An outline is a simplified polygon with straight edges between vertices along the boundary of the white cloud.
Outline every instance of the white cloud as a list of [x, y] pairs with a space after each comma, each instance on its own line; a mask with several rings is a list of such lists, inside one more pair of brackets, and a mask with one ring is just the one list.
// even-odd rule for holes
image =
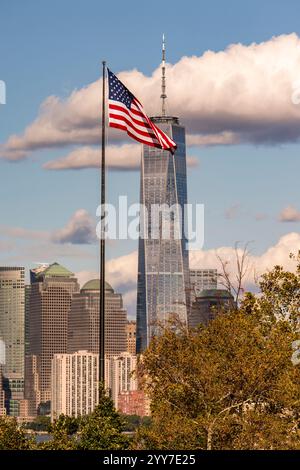
[[[275, 245], [268, 248], [265, 252], [260, 255], [249, 255], [249, 270], [246, 277], [244, 285], [244, 289], [250, 289], [254, 287], [255, 279], [265, 272], [272, 269], [276, 265], [282, 265], [286, 270], [295, 271], [295, 262], [289, 257], [290, 253], [296, 254], [300, 248], [300, 233], [291, 232], [281, 237]], [[138, 254], [137, 250], [128, 254], [108, 260], [106, 264], [106, 273], [107, 279], [115, 290], [124, 293], [124, 303], [132, 316], [135, 311], [136, 300], [137, 266]], [[195, 269], [198, 268], [216, 268], [220, 271], [220, 266], [217, 255], [229, 263], [228, 268], [234, 277], [236, 273], [235, 252], [233, 247], [225, 246], [216, 249], [195, 251], [190, 252], [190, 267]], [[95, 272], [84, 271], [76, 274], [80, 281], [81, 285], [88, 280], [99, 277]], [[241, 248], [238, 253], [242, 254]]]
[[65, 244], [65, 243], [80, 244], [90, 244], [96, 242], [96, 225], [93, 219], [87, 211], [83, 209], [78, 209], [72, 216], [66, 225], [62, 228], [52, 233], [51, 238], [54, 243]]
[[82, 209], [78, 209], [71, 217], [65, 226], [57, 230], [51, 232], [27, 229], [22, 227], [16, 227], [0, 225], [1, 236], [17, 239], [30, 240], [39, 240], [46, 243], [61, 244], [88, 244], [96, 242], [96, 222], [86, 210]]
[[[48, 162], [43, 165], [44, 168], [48, 170], [76, 170], [90, 168], [99, 168], [101, 153], [98, 147], [83, 146], [71, 151], [68, 155]], [[112, 170], [139, 170], [141, 157], [141, 146], [138, 144], [125, 144], [121, 145], [108, 145], [106, 151], [107, 163], [107, 167]], [[198, 165], [198, 161], [197, 157], [189, 156], [187, 158], [187, 165], [190, 167], [194, 167]]]
[[92, 271], [82, 271], [75, 273], [75, 275], [77, 278], [81, 287], [87, 282], [93, 279], [99, 279], [99, 273]]
[[[245, 281], [245, 288], [249, 288], [253, 285], [255, 277], [259, 276], [268, 270], [272, 269], [276, 265], [280, 265], [289, 270], [295, 270], [295, 262], [289, 258], [290, 253], [297, 254], [300, 249], [300, 233], [292, 232], [281, 237], [276, 244], [268, 249], [260, 255], [255, 256], [250, 254], [249, 259], [249, 268]], [[205, 250], [190, 252], [190, 267], [195, 268], [220, 268], [220, 265], [216, 255], [220, 256], [223, 260], [228, 262], [228, 269], [234, 276], [236, 273], [235, 252], [233, 247], [219, 247], [221, 248], [204, 251]], [[242, 254], [241, 248], [238, 253]]]
[[[119, 290], [117, 289], [135, 286], [137, 279], [137, 266], [138, 252], [136, 251], [131, 252], [131, 253], [114, 258], [112, 258], [106, 261], [106, 280], [112, 285], [113, 289]], [[96, 278], [99, 278], [99, 273], [94, 271], [81, 271], [76, 274], [78, 278], [81, 285], [82, 285], [89, 280]]]
[[[169, 106], [174, 114], [179, 116], [187, 126], [190, 145], [208, 145], [238, 143], [271, 143], [297, 141], [300, 136], [300, 107], [292, 103], [293, 85], [300, 78], [300, 39], [295, 33], [276, 37], [259, 44], [254, 43], [247, 46], [240, 44], [233, 44], [223, 51], [218, 52], [208, 51], [201, 56], [184, 57], [175, 64], [167, 66]], [[29, 125], [21, 135], [12, 135], [1, 149], [1, 157], [13, 160], [22, 159], [33, 150], [77, 144], [88, 145], [98, 143], [100, 139], [100, 114], [99, 97], [100, 83], [97, 81], [79, 90], [75, 90], [66, 100], [53, 96], [48, 97], [44, 102], [35, 121]], [[146, 76], [137, 70], [123, 71], [117, 75], [143, 103], [148, 114], [156, 114], [159, 108], [160, 70], [158, 67], [151, 76]], [[110, 131], [110, 140], [124, 139], [124, 133]]]
[[[43, 168], [50, 170], [75, 169], [96, 168], [100, 168], [101, 153], [99, 148], [86, 146], [84, 147], [80, 147], [74, 150], [66, 156], [46, 163]], [[107, 167], [114, 170], [123, 169], [134, 170], [138, 169], [140, 164], [141, 150], [140, 145], [132, 144], [125, 144], [121, 146], [113, 145], [108, 146], [106, 150], [107, 154]]]
[[300, 211], [298, 211], [295, 207], [290, 205], [291, 206], [288, 206], [282, 210], [279, 216], [279, 220], [282, 222], [299, 222], [300, 220]]

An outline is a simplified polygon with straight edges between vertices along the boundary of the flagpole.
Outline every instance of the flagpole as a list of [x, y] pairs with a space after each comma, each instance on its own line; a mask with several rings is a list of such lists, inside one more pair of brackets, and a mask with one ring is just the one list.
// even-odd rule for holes
[[101, 227], [100, 250], [100, 286], [99, 319], [99, 382], [104, 385], [105, 379], [105, 244], [104, 229], [105, 215], [104, 211], [105, 199], [105, 161], [106, 139], [106, 129], [105, 125], [106, 113], [106, 100], [105, 91], [106, 69], [106, 63], [104, 60], [102, 63], [102, 144], [101, 167]]

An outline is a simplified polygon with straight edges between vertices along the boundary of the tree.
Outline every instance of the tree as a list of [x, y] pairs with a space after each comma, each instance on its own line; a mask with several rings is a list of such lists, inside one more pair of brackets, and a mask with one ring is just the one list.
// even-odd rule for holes
[[230, 265], [230, 262], [218, 254], [216, 256], [220, 264], [221, 271], [218, 276], [219, 283], [227, 290], [232, 294], [237, 305], [243, 296], [244, 292], [244, 285], [245, 279], [251, 267], [250, 265], [249, 258], [250, 253], [248, 249], [249, 245], [249, 242], [244, 245], [243, 249], [239, 249], [239, 243], [236, 241], [234, 249], [234, 263], [235, 265], [233, 269]]
[[49, 433], [51, 436], [51, 440], [40, 444], [38, 448], [45, 450], [75, 450], [77, 447], [77, 441], [76, 434], [79, 428], [80, 420], [73, 417], [71, 417], [61, 414], [59, 418], [52, 423], [49, 428]]
[[82, 450], [118, 450], [127, 449], [129, 445], [128, 438], [123, 433], [124, 423], [119, 413], [115, 409], [112, 400], [107, 395], [103, 387], [102, 389], [101, 387], [99, 404], [91, 414], [82, 418], [80, 423], [78, 444], [78, 448]]
[[28, 429], [39, 432], [40, 431], [47, 431], [49, 430], [51, 425], [51, 421], [49, 416], [39, 415], [41, 416], [37, 416], [34, 421], [26, 423], [25, 428]]
[[136, 448], [165, 449], [300, 449], [300, 366], [294, 366], [291, 360], [293, 341], [298, 338], [297, 323], [294, 317], [299, 313], [300, 270], [299, 265], [294, 275], [278, 267], [263, 276], [261, 283], [261, 295], [258, 299], [251, 294], [246, 294], [239, 308], [226, 314], [221, 314], [206, 327], [201, 326], [191, 332], [186, 328], [167, 328], [162, 336], [154, 338], [139, 364], [139, 373], [144, 382], [144, 386], [151, 399], [152, 423], [148, 429], [143, 428], [138, 431], [134, 444]]
[[0, 450], [28, 450], [34, 447], [34, 443], [32, 440], [27, 438], [24, 428], [18, 426], [18, 424], [15, 418], [6, 416], [2, 416], [4, 417], [0, 417]]
[[149, 427], [151, 422], [151, 418], [149, 416], [129, 415], [122, 415], [122, 418], [124, 422], [124, 430], [127, 432], [134, 432], [141, 426]]

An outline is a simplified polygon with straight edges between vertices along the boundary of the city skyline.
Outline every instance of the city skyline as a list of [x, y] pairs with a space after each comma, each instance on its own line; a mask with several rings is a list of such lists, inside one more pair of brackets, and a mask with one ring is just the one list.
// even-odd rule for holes
[[[165, 32], [168, 55], [166, 70], [168, 105], [173, 115], [180, 115], [188, 135], [188, 198], [191, 203], [201, 202], [205, 204], [205, 250], [191, 255], [190, 262], [192, 268], [217, 268], [215, 249], [222, 248], [222, 254], [232, 260], [234, 241], [252, 241], [253, 259], [260, 272], [281, 261], [299, 246], [299, 210], [297, 184], [299, 144], [297, 130], [300, 117], [300, 107], [292, 103], [295, 84], [300, 77], [299, 28], [296, 19], [300, 6], [295, 2], [290, 2], [290, 9], [267, 1], [262, 5], [256, 1], [245, 7], [233, 0], [225, 7], [217, 2], [204, 3], [201, 12], [196, 2], [191, 2], [190, 13], [179, 18], [168, 7], [168, 1], [161, 12], [172, 16], [172, 28], [161, 18], [145, 39], [147, 46], [147, 55], [136, 48], [136, 38], [126, 24], [126, 37], [120, 53], [120, 32], [107, 45], [105, 38], [109, 32], [105, 24], [100, 29], [97, 19], [107, 10], [92, 0], [88, 17], [81, 1], [72, 8], [72, 22], [67, 21], [68, 1], [62, 8], [57, 1], [48, 8], [46, 21], [43, 11], [33, 0], [25, 7], [18, 3], [20, 15], [15, 16], [16, 6], [4, 1], [1, 11], [5, 20], [0, 35], [0, 50], [3, 56], [0, 79], [6, 81], [7, 103], [0, 106], [0, 143], [3, 209], [0, 231], [0, 257], [2, 265], [25, 265], [26, 271], [37, 262], [58, 262], [69, 266], [83, 284], [97, 275], [97, 241], [95, 236], [96, 208], [99, 201], [97, 164], [99, 152], [100, 132], [98, 103], [100, 99], [100, 61], [104, 56], [111, 67], [143, 102], [148, 113], [158, 114], [160, 107], [160, 58], [161, 36]], [[109, 133], [109, 163], [108, 200], [114, 204], [118, 194], [128, 195], [130, 202], [138, 202], [140, 146]], [[108, 247], [107, 277], [117, 290], [124, 294], [124, 302], [132, 319], [135, 315], [137, 256], [137, 243], [129, 240], [112, 242]], [[20, 40], [23, 34], [27, 34], [27, 45], [30, 49], [30, 59], [24, 60]], [[57, 23], [55, 40], [49, 41], [46, 33], [54, 16]], [[193, 108], [190, 92], [196, 86], [197, 100]], [[83, 43], [76, 33], [79, 29], [90, 40]], [[41, 134], [41, 123], [52, 132], [48, 135]], [[244, 117], [239, 123], [235, 119], [237, 108]], [[265, 110], [258, 105], [265, 100], [269, 104]], [[142, 13], [136, 4], [136, 16]], [[11, 181], [15, 183], [15, 191], [11, 191]], [[285, 191], [276, 190], [283, 183]], [[247, 286], [254, 284], [249, 277]], [[279, 116], [274, 124], [273, 115]], [[228, 113], [223, 115], [226, 104]]]

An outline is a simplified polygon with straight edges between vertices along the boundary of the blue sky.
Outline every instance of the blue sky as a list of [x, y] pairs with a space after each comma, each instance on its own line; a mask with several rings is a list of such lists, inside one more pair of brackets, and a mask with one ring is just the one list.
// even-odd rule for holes
[[[167, 61], [175, 65], [184, 56], [201, 56], [207, 50], [222, 51], [232, 44], [240, 43], [247, 46], [254, 42], [270, 41], [273, 36], [292, 33], [300, 34], [300, 3], [296, 1], [201, 1], [152, 1], [151, 5], [136, 1], [111, 3], [89, 0], [40, 2], [36, 0], [2, 0], [0, 8], [0, 79], [7, 83], [7, 105], [0, 105], [0, 144], [4, 144], [12, 134], [20, 134], [37, 117], [41, 103], [51, 94], [67, 99], [74, 89], [81, 89], [99, 78], [101, 61], [104, 57], [114, 72], [136, 69], [148, 77], [159, 65], [162, 32], [167, 36]], [[293, 141], [253, 144], [244, 141], [240, 144], [195, 147], [187, 151], [198, 158], [198, 166], [188, 169], [188, 192], [190, 202], [205, 203], [205, 250], [232, 245], [238, 240], [244, 241], [253, 240], [253, 251], [259, 256], [286, 234], [299, 231], [299, 221], [285, 223], [278, 221], [279, 213], [288, 205], [299, 209], [299, 143]], [[66, 154], [66, 148], [39, 149], [26, 159], [15, 162], [0, 159], [1, 226], [7, 228], [0, 235], [2, 246], [0, 253], [0, 264], [20, 264], [29, 267], [36, 261], [60, 261], [75, 272], [97, 270], [97, 245], [57, 245], [57, 250], [41, 237], [6, 235], [8, 227], [21, 227], [29, 231], [52, 232], [64, 226], [74, 213], [82, 208], [94, 216], [99, 197], [99, 173], [94, 169], [75, 171], [46, 171], [41, 164]], [[115, 171], [109, 173], [109, 200], [113, 202], [118, 194], [127, 194], [132, 202], [139, 199], [139, 171]], [[131, 252], [137, 247], [133, 242], [113, 243], [108, 250], [109, 259]]]

